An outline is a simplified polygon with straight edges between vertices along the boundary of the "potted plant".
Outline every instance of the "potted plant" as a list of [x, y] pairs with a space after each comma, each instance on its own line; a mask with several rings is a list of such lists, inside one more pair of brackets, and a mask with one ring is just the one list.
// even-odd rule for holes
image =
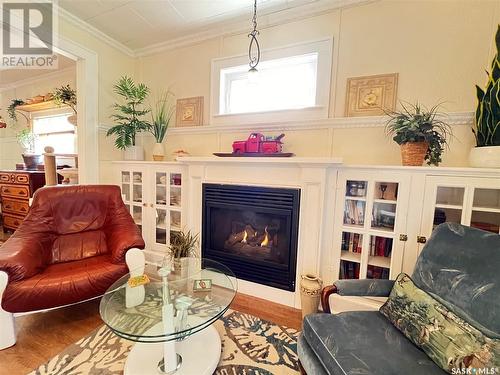
[[29, 127], [26, 127], [17, 132], [16, 137], [18, 143], [22, 149], [22, 154], [23, 160], [25, 165], [28, 170], [36, 170], [37, 165], [41, 164], [42, 160], [42, 155], [35, 155], [35, 146], [36, 136]]
[[[16, 124], [18, 120], [17, 115], [16, 108], [21, 105], [24, 105], [25, 103], [23, 100], [19, 99], [12, 99], [10, 104], [7, 108], [7, 112], [10, 119]], [[28, 122], [29, 122], [29, 120], [26, 115], [22, 114]]]
[[178, 232], [171, 232], [170, 244], [169, 249], [169, 254], [173, 262], [174, 266], [174, 272], [179, 272], [182, 268], [182, 258], [192, 257], [196, 256], [199, 244], [199, 234], [193, 234], [189, 229], [186, 233], [182, 230]]
[[77, 124], [77, 112], [76, 108], [77, 102], [76, 91], [69, 86], [70, 85], [65, 85], [55, 89], [52, 95], [52, 99], [54, 100], [57, 105], [67, 105], [74, 111], [74, 115], [68, 117], [68, 122], [76, 126]]
[[429, 109], [422, 107], [419, 103], [413, 104], [407, 104], [401, 103], [402, 111], [396, 111], [388, 112], [389, 119], [386, 125], [386, 131], [392, 136], [394, 141], [399, 144], [401, 148], [402, 164], [405, 166], [421, 166], [425, 160], [428, 165], [438, 165], [442, 161], [441, 156], [447, 143], [449, 136], [451, 136], [451, 127], [446, 123], [438, 118], [440, 116], [437, 105]]
[[116, 135], [115, 146], [119, 149], [124, 150], [124, 154], [125, 160], [144, 160], [144, 149], [140, 146], [136, 146], [136, 135], [142, 131], [149, 130], [150, 124], [144, 120], [144, 116], [151, 110], [144, 108], [144, 103], [149, 93], [149, 88], [143, 84], [135, 84], [133, 80], [127, 76], [123, 76], [114, 87], [114, 91], [123, 99], [123, 103], [115, 103], [113, 107], [116, 113], [111, 116], [118, 123], [107, 131], [107, 136]]
[[171, 100], [173, 94], [169, 91], [161, 93], [154, 106], [154, 108], [151, 113], [151, 125], [150, 132], [154, 137], [156, 142], [153, 148], [153, 159], [156, 161], [162, 161], [164, 158], [164, 151], [162, 142], [163, 142], [175, 108]]
[[500, 168], [500, 55], [500, 25], [498, 25], [495, 40], [497, 51], [491, 65], [491, 71], [488, 75], [488, 82], [484, 92], [480, 87], [476, 85], [478, 104], [475, 114], [475, 123], [472, 129], [476, 140], [476, 147], [471, 149], [469, 157], [469, 162], [472, 167], [485, 167]]

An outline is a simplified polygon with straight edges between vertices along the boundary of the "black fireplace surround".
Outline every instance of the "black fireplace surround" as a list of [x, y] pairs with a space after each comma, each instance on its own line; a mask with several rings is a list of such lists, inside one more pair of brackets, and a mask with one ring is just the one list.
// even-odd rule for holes
[[233, 271], [238, 278], [290, 291], [295, 291], [298, 234], [300, 189], [291, 189], [215, 184], [203, 184], [202, 235], [202, 251], [203, 257], [223, 263]]

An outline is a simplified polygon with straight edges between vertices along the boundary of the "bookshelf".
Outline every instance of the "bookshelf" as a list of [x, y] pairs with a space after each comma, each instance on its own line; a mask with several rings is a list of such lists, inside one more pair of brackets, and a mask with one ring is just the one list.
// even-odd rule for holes
[[399, 241], [399, 233], [406, 225], [405, 215], [399, 213], [404, 211], [408, 203], [409, 193], [409, 180], [407, 176], [401, 175], [359, 174], [349, 171], [339, 173], [336, 217], [343, 217], [341, 224], [334, 229], [334, 251], [338, 260], [338, 267], [334, 269], [334, 279], [385, 279], [394, 278], [401, 271], [404, 246], [404, 241]]

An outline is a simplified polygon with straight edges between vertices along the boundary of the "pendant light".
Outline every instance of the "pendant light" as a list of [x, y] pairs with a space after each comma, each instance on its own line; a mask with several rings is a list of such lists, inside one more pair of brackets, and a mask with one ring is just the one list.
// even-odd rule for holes
[[257, 0], [254, 0], [254, 10], [252, 22], [253, 24], [253, 30], [247, 35], [250, 39], [249, 49], [248, 51], [249, 63], [248, 80], [251, 82], [256, 81], [258, 74], [257, 66], [260, 60], [260, 47], [257, 38], [258, 34], [259, 36], [259, 32], [257, 29]]

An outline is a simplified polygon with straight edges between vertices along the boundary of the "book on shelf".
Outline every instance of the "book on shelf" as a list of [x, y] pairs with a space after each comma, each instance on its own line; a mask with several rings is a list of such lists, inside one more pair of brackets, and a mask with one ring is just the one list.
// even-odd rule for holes
[[346, 200], [345, 204], [344, 217], [344, 223], [349, 225], [364, 225], [364, 202], [362, 201]]
[[357, 253], [361, 253], [362, 247], [362, 235], [355, 233], [347, 232], [343, 232], [342, 237], [341, 250], [346, 251]]
[[389, 279], [389, 269], [381, 267], [369, 265], [367, 269], [367, 278], [370, 279]]
[[392, 252], [393, 239], [391, 238], [382, 237], [376, 236], [372, 236], [370, 239], [370, 244], [369, 249], [370, 247], [369, 256], [377, 256], [390, 257]]
[[358, 279], [359, 277], [360, 268], [360, 264], [358, 263], [347, 261], [341, 261], [340, 268], [340, 273], [339, 278], [342, 279]]

